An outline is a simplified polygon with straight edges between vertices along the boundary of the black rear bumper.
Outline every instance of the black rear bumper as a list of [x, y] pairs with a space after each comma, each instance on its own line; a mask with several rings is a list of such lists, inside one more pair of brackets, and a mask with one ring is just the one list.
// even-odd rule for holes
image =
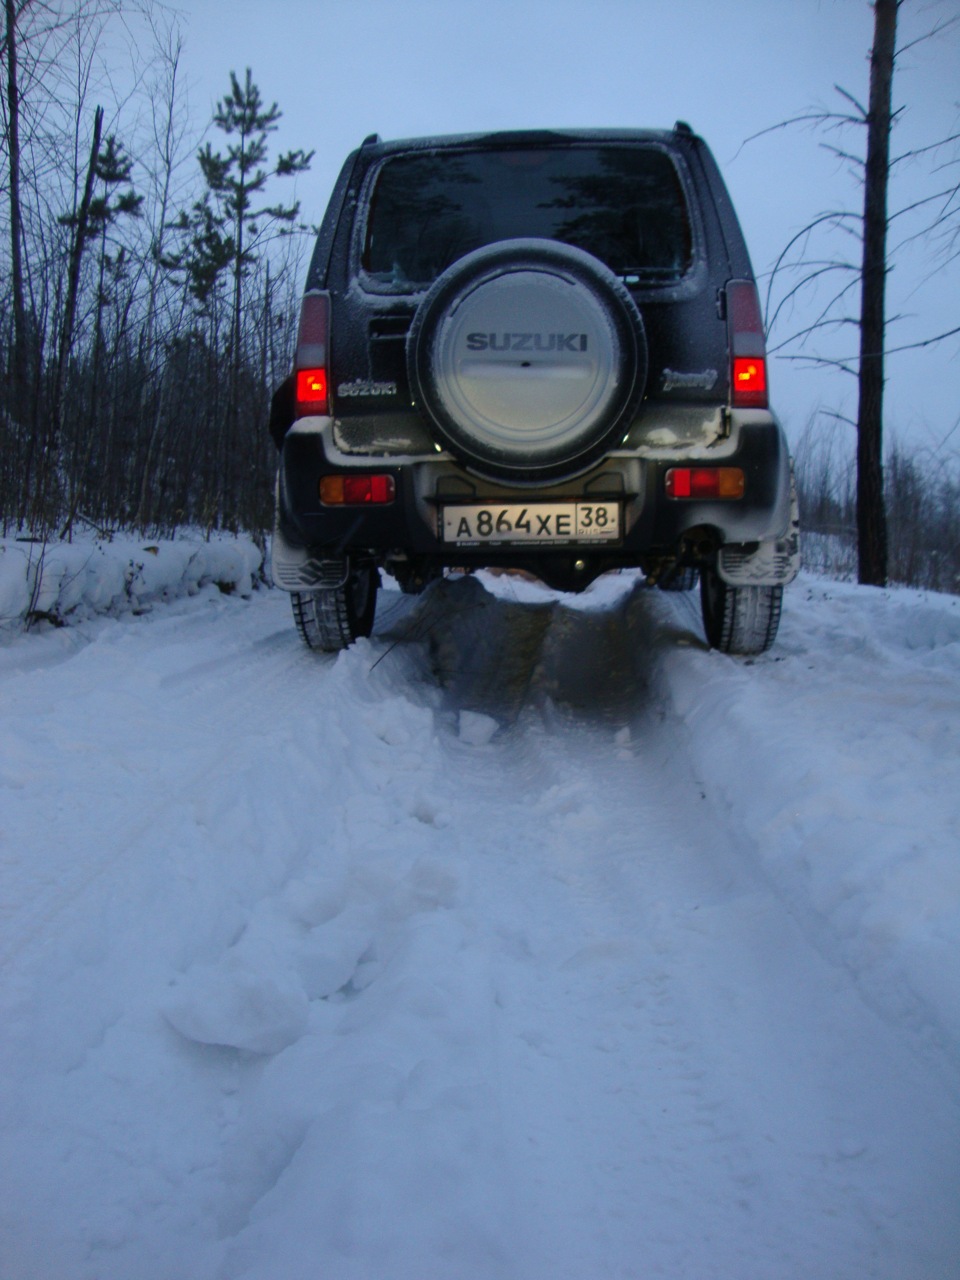
[[[318, 557], [365, 556], [381, 561], [404, 556], [437, 566], [517, 566], [546, 577], [550, 562], [589, 561], [588, 580], [606, 568], [642, 565], [653, 557], [674, 556], [687, 539], [715, 545], [752, 543], [782, 536], [789, 522], [789, 458], [785, 438], [776, 420], [760, 414], [767, 420], [739, 423], [734, 437], [693, 457], [617, 453], [574, 480], [542, 487], [511, 487], [476, 477], [445, 457], [409, 459], [327, 456], [324, 433], [290, 433], [283, 442], [279, 479], [278, 528], [285, 542]], [[507, 540], [474, 546], [444, 542], [439, 533], [442, 506], [573, 500], [621, 502], [623, 537], [615, 543], [511, 545]], [[694, 466], [740, 467], [745, 473], [745, 495], [740, 500], [677, 500], [666, 497], [665, 476], [671, 467]], [[384, 506], [324, 506], [319, 499], [319, 483], [325, 475], [343, 473], [390, 474], [396, 486], [396, 500]]]

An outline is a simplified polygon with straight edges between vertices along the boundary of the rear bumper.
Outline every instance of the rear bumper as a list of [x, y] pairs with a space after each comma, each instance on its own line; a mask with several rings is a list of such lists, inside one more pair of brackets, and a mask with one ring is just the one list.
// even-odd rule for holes
[[[273, 578], [291, 591], [307, 586], [317, 564], [349, 554], [383, 561], [414, 559], [437, 566], [515, 565], [537, 571], [563, 559], [589, 566], [584, 583], [609, 567], [641, 566], [657, 558], [703, 555], [729, 544], [740, 548], [787, 537], [791, 526], [790, 463], [784, 434], [772, 414], [748, 411], [734, 416], [729, 436], [707, 448], [679, 453], [656, 449], [613, 452], [591, 470], [575, 479], [540, 487], [503, 485], [471, 474], [445, 454], [399, 458], [344, 455], [335, 447], [331, 419], [306, 419], [284, 439], [279, 474]], [[470, 547], [441, 540], [441, 508], [458, 505], [575, 500], [618, 502], [622, 511], [622, 537], [615, 543], [512, 545], [507, 540]], [[746, 475], [745, 496], [737, 501], [668, 499], [664, 478], [669, 468], [690, 465], [740, 466]], [[396, 499], [388, 505], [328, 507], [319, 502], [320, 479], [333, 472], [390, 474], [396, 486]], [[754, 561], [752, 581], [764, 581], [762, 566]]]

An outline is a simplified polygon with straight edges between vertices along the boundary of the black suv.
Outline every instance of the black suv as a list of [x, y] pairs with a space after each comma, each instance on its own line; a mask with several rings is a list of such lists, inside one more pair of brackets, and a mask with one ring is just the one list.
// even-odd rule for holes
[[640, 567], [650, 585], [681, 591], [700, 583], [704, 627], [711, 646], [746, 655], [768, 649], [777, 631], [783, 589], [799, 568], [799, 540], [787, 444], [768, 403], [762, 315], [747, 250], [719, 171], [707, 147], [683, 122], [670, 131], [617, 130], [516, 132], [385, 142], [370, 136], [343, 166], [319, 233], [303, 300], [294, 372], [275, 396], [270, 427], [281, 450], [273, 556], [273, 580], [290, 593], [299, 633], [311, 648], [338, 650], [371, 631], [381, 567], [407, 591], [418, 591], [450, 566], [523, 568], [557, 589], [578, 591], [612, 568]]

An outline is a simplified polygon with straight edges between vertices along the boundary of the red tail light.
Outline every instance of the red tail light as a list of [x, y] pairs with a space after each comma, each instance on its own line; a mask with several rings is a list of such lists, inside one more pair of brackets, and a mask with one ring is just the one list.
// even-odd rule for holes
[[689, 500], [708, 499], [736, 500], [743, 497], [745, 490], [745, 476], [741, 468], [717, 468], [700, 467], [696, 468], [674, 468], [667, 471], [665, 478], [665, 489], [668, 498]]
[[734, 407], [755, 408], [767, 408], [769, 403], [767, 387], [765, 343], [762, 314], [756, 287], [752, 281], [734, 280], [727, 283], [726, 294], [729, 341], [731, 356], [731, 403]]
[[296, 400], [299, 417], [308, 412], [326, 413], [328, 408], [327, 378], [325, 368], [316, 369], [298, 369], [296, 375]]
[[323, 505], [385, 505], [394, 501], [396, 493], [396, 484], [393, 476], [388, 474], [339, 475], [335, 474], [322, 477], [319, 487], [319, 495]]
[[325, 415], [330, 412], [327, 366], [329, 331], [329, 294], [311, 290], [303, 297], [297, 347], [295, 359], [296, 381], [296, 416]]
[[766, 375], [765, 358], [758, 357], [735, 356], [733, 360], [733, 392], [736, 403], [746, 403], [740, 398], [748, 394], [752, 396], [766, 396]]

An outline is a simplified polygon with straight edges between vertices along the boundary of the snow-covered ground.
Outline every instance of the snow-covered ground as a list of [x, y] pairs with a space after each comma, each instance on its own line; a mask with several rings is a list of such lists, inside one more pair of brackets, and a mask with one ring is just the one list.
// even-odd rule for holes
[[[581, 597], [564, 597], [512, 576], [445, 581], [419, 600], [383, 592], [374, 637], [334, 659], [302, 650], [283, 593], [251, 589], [256, 555], [239, 543], [231, 571], [183, 570], [183, 551], [112, 549], [81, 590], [69, 571], [42, 610], [76, 625], [6, 631], [0, 657], [0, 1273], [9, 1280], [941, 1280], [960, 1273], [960, 599], [800, 579], [790, 590], [778, 646], [752, 663], [706, 650], [693, 598], [644, 591], [632, 574], [607, 576]], [[8, 582], [6, 617], [23, 612]], [[119, 595], [102, 584], [121, 562]]]

